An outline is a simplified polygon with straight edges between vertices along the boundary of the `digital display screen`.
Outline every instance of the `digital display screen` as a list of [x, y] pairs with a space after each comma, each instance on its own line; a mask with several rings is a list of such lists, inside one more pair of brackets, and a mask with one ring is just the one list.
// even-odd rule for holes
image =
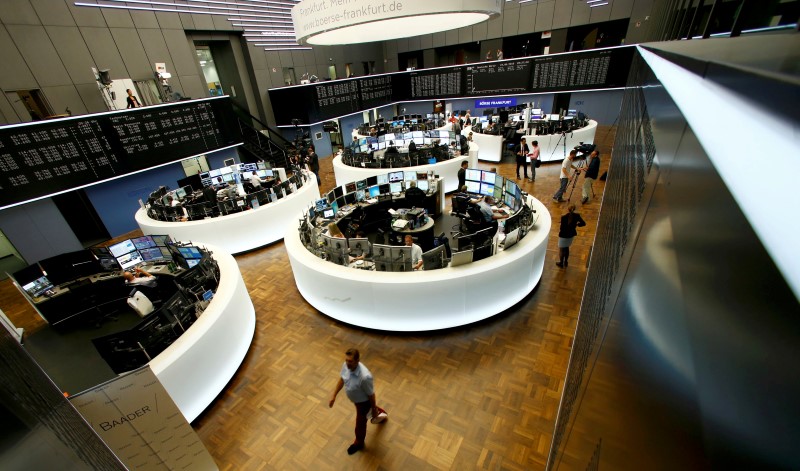
[[379, 189], [380, 190], [378, 185], [374, 185], [374, 186], [369, 187], [369, 194], [370, 198], [374, 198], [378, 196], [380, 193]]
[[159, 260], [163, 258], [161, 250], [159, 247], [151, 247], [149, 248], [144, 248], [139, 250], [141, 256], [144, 261]]
[[200, 263], [201, 260], [199, 259], [186, 259], [187, 267], [188, 269], [192, 268]]
[[417, 180], [417, 172], [413, 171], [405, 171], [404, 174], [404, 180], [407, 181], [412, 181]]
[[151, 238], [157, 246], [161, 246], [166, 247], [167, 243], [171, 242], [171, 238], [167, 235], [150, 235]]
[[506, 180], [505, 185], [505, 192], [513, 194], [517, 186], [514, 182], [510, 180]]
[[364, 190], [367, 186], [367, 181], [365, 180], [361, 180], [357, 182], [356, 183], [356, 190]]
[[317, 212], [321, 212], [322, 211], [327, 207], [328, 203], [327, 199], [323, 198], [318, 200], [315, 203], [315, 208]]
[[480, 183], [480, 191], [479, 189], [480, 194], [487, 196], [492, 196], [494, 193], [494, 186], [493, 184], [485, 183]]
[[482, 173], [482, 177], [481, 181], [484, 182], [494, 185], [495, 181], [496, 174], [492, 172], [484, 171]]
[[494, 186], [492, 195], [494, 199], [498, 202], [502, 201], [503, 194], [503, 190], [502, 186]]
[[477, 194], [481, 193], [480, 192], [480, 183], [476, 181], [472, 181], [468, 180], [465, 182], [467, 187], [467, 192]]
[[365, 198], [365, 190], [357, 190], [356, 193], [356, 201], [359, 202], [363, 201]]
[[129, 239], [113, 245], [109, 247], [109, 250], [113, 256], [118, 258], [123, 255], [134, 251], [136, 248], [133, 243], [130, 239]]
[[178, 247], [179, 253], [186, 259], [197, 259], [202, 258], [202, 254], [199, 249], [200, 248], [194, 247]]
[[513, 209], [514, 207], [514, 198], [512, 194], [506, 193], [504, 199], [505, 204], [508, 206]]
[[136, 249], [139, 250], [156, 246], [155, 241], [149, 236], [144, 236], [142, 237], [130, 239]]
[[334, 217], [334, 210], [332, 209], [325, 209], [323, 213], [323, 217], [326, 219], [330, 219]]
[[427, 192], [429, 189], [429, 184], [428, 180], [419, 180], [417, 183], [417, 187], [422, 190]]
[[384, 184], [389, 183], [389, 178], [388, 174], [379, 174], [381, 175], [377, 175], [377, 184]]
[[143, 262], [141, 255], [137, 252], [132, 252], [115, 258], [123, 270], [126, 270], [139, 264]]
[[345, 193], [351, 193], [356, 191], [356, 187], [355, 183], [350, 182], [352, 183], [347, 183], [345, 186]]
[[333, 216], [334, 215], [338, 212], [339, 208], [339, 204], [338, 200], [335, 200], [335, 201], [331, 203], [331, 208], [333, 212]]
[[480, 182], [482, 173], [480, 170], [471, 169], [467, 169], [466, 172], [465, 176], [466, 180], [470, 180]]
[[37, 297], [53, 287], [52, 283], [44, 276], [43, 276], [29, 283], [22, 286], [23, 290], [25, 290], [29, 295], [33, 297]]
[[390, 193], [390, 186], [387, 182], [387, 184], [383, 184], [379, 185], [379, 193], [382, 194], [386, 194]]
[[404, 176], [404, 172], [402, 171], [398, 171], [400, 172], [393, 172], [388, 174], [388, 182], [390, 183], [403, 181]]
[[393, 193], [398, 193], [402, 192], [402, 183], [400, 182], [392, 182], [394, 183], [390, 183], [390, 192]]
[[495, 186], [500, 187], [502, 192], [503, 186], [503, 178], [501, 175], [497, 174], [495, 177], [495, 181], [494, 182]]
[[366, 186], [369, 187], [378, 184], [377, 177], [378, 176], [371, 176], [366, 179]]

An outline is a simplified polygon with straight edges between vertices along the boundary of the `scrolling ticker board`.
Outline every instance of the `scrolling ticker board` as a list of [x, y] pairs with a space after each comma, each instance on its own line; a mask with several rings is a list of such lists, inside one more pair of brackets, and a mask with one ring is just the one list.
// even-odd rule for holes
[[515, 59], [393, 73], [305, 85], [284, 87], [268, 90], [278, 126], [290, 125], [297, 118], [301, 124], [310, 124], [397, 102], [449, 98], [464, 98], [516, 94], [568, 91], [625, 87], [635, 48], [628, 46]]
[[241, 143], [241, 133], [228, 96], [206, 99], [194, 100], [134, 109], [0, 127], [0, 209], [43, 197], [109, 180], [132, 173]]

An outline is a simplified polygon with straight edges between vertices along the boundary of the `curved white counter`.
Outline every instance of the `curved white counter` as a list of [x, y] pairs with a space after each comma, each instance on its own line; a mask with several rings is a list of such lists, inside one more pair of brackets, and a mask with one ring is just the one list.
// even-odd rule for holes
[[312, 202], [320, 198], [319, 189], [312, 173], [302, 187], [295, 192], [275, 202], [261, 206], [257, 209], [197, 221], [173, 222], [155, 220], [149, 217], [144, 209], [138, 209], [135, 218], [144, 235], [166, 234], [175, 240], [209, 243], [229, 253], [234, 254], [254, 249], [271, 243], [281, 239], [289, 223], [295, 224], [297, 219]]
[[[564, 140], [560, 134], [538, 135], [527, 135], [526, 139], [529, 145], [534, 140], [538, 141], [540, 149], [540, 158], [542, 162], [555, 161], [561, 161], [565, 158], [564, 151]], [[577, 129], [566, 135], [566, 153], [568, 153], [582, 142], [585, 143], [593, 143], [594, 141], [598, 123], [594, 120], [589, 120], [589, 124], [582, 128]]]
[[302, 245], [296, 224], [289, 226], [284, 241], [298, 289], [303, 297], [316, 309], [337, 320], [362, 327], [388, 331], [429, 331], [470, 324], [503, 312], [528, 295], [541, 278], [551, 223], [549, 212], [541, 202], [529, 196], [528, 203], [537, 211], [538, 221], [526, 237], [507, 251], [501, 251], [486, 259], [465, 265], [437, 270], [406, 273], [366, 271], [345, 267], [317, 258]]
[[469, 168], [475, 168], [477, 165], [477, 158], [471, 151], [469, 156], [461, 156], [445, 161], [434, 164], [408, 167], [388, 168], [365, 168], [349, 166], [344, 164], [340, 155], [333, 158], [333, 167], [337, 186], [341, 186], [345, 184], [362, 180], [370, 177], [389, 173], [395, 171], [406, 171], [427, 172], [432, 170], [444, 180], [444, 192], [447, 193], [457, 190], [458, 182], [458, 172], [462, 161], [467, 160], [469, 163]]
[[[499, 135], [492, 135], [473, 132], [473, 140], [480, 148], [479, 160], [494, 162], [500, 162], [502, 158], [502, 147], [503, 137]], [[462, 129], [461, 134], [467, 136], [472, 130], [472, 126], [468, 126]]]
[[235, 259], [229, 254], [214, 246], [201, 244], [210, 250], [220, 269], [220, 281], [214, 296], [204, 312], [186, 332], [148, 364], [188, 421], [194, 420], [217, 396], [236, 372], [244, 358], [253, 339], [255, 327], [255, 310]]

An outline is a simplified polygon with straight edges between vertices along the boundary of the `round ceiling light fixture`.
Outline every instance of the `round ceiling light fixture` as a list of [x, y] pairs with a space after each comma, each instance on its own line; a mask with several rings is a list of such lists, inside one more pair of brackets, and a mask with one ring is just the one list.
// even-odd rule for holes
[[388, 40], [415, 36], [450, 30], [472, 25], [500, 15], [502, 7], [501, 0], [303, 0], [292, 8], [292, 17], [298, 43], [302, 45], [330, 45], [349, 44]]

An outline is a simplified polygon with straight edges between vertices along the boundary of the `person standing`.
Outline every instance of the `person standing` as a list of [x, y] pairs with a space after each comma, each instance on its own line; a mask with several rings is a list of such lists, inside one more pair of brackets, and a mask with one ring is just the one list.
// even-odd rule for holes
[[580, 169], [573, 165], [573, 161], [577, 153], [577, 151], [573, 149], [569, 154], [562, 162], [560, 177], [560, 187], [554, 195], [552, 199], [556, 202], [563, 202], [562, 197], [566, 189], [573, 170], [580, 172]]
[[137, 97], [133, 95], [133, 93], [131, 89], [126, 89], [127, 95], [127, 99], [126, 97], [127, 104], [127, 108], [137, 108], [142, 106], [138, 101]]
[[459, 189], [463, 187], [466, 183], [466, 172], [468, 165], [468, 160], [463, 160], [457, 174], [458, 180], [458, 187]]
[[382, 421], [387, 415], [385, 411], [377, 406], [373, 377], [371, 373], [366, 366], [360, 363], [360, 353], [358, 349], [350, 348], [345, 353], [345, 361], [341, 368], [340, 375], [329, 403], [331, 409], [340, 390], [344, 387], [347, 397], [355, 404], [356, 412], [355, 441], [348, 447], [347, 452], [351, 455], [364, 448], [368, 415], [370, 411], [374, 422]]
[[562, 216], [560, 226], [558, 243], [559, 251], [559, 261], [555, 264], [562, 269], [568, 267], [569, 249], [577, 233], [576, 227], [582, 227], [587, 224], [581, 217], [579, 213], [574, 212], [576, 208], [574, 204], [568, 205], [568, 213]]
[[586, 170], [584, 174], [584, 183], [582, 189], [582, 198], [581, 203], [584, 204], [588, 202], [590, 197], [590, 193], [592, 193], [592, 187], [594, 182], [598, 177], [600, 166], [599, 152], [595, 150], [591, 152]]
[[412, 248], [411, 252], [412, 264], [413, 270], [419, 270], [423, 266], [422, 251], [421, 247], [413, 242], [413, 237], [410, 235], [405, 235], [404, 240], [404, 245]]
[[486, 54], [485, 61], [491, 61], [492, 59], [492, 51], [490, 50], [488, 50]]
[[496, 55], [496, 59], [498, 60], [502, 60], [503, 58], [503, 53], [501, 49], [498, 49]]
[[534, 140], [532, 143], [530, 153], [527, 155], [531, 165], [531, 176], [530, 181], [533, 182], [535, 181], [536, 169], [539, 165], [540, 150], [539, 148], [538, 141]]
[[312, 145], [309, 149], [306, 159], [306, 162], [308, 163], [309, 169], [315, 174], [319, 187], [321, 184], [319, 173], [320, 167], [318, 157], [313, 146]]
[[522, 167], [524, 171], [524, 178], [528, 180], [527, 163], [527, 156], [530, 150], [526, 142], [526, 138], [522, 137], [519, 144], [515, 147], [514, 151], [516, 155], [516, 178], [520, 180], [520, 167]]

